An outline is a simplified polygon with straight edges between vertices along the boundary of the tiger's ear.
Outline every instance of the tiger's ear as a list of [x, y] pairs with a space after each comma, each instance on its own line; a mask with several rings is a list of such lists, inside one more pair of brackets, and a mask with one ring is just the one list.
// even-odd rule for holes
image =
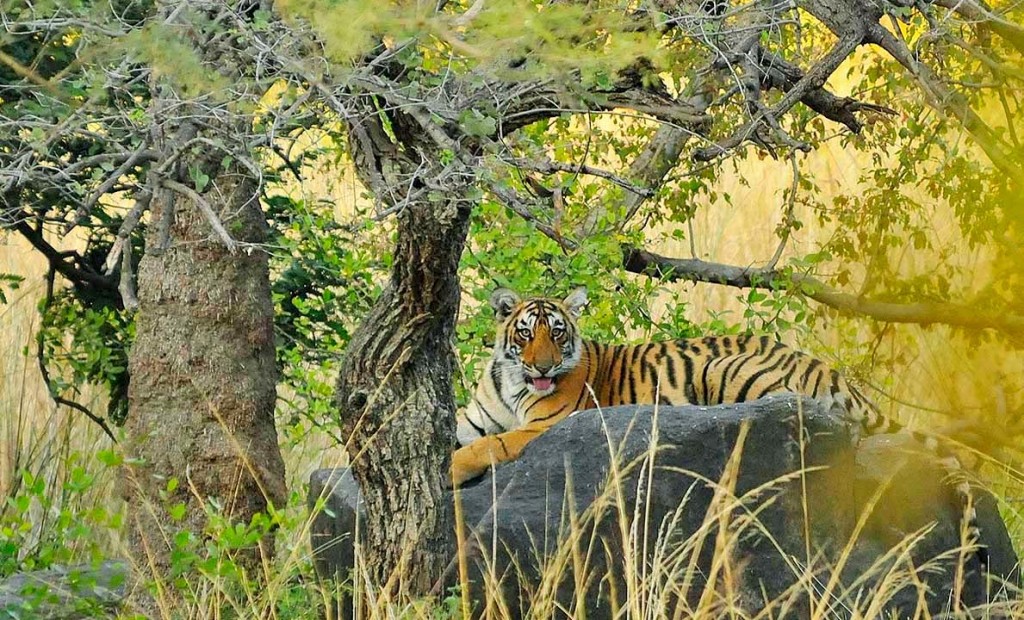
[[498, 288], [492, 294], [490, 300], [490, 305], [494, 308], [497, 318], [502, 321], [508, 318], [511, 314], [513, 309], [520, 301], [519, 296], [512, 290], [505, 288]]
[[582, 314], [584, 307], [588, 304], [587, 289], [584, 285], [577, 288], [564, 299], [563, 303], [574, 319], [578, 319]]

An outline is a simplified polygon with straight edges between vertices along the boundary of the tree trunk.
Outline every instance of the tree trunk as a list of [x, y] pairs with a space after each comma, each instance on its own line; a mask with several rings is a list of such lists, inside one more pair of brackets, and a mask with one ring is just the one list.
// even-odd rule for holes
[[[181, 164], [154, 196], [146, 253], [139, 267], [137, 332], [131, 351], [127, 455], [140, 461], [128, 465], [123, 491], [129, 507], [129, 544], [138, 566], [154, 569], [154, 577], [165, 586], [171, 563], [169, 542], [176, 531], [187, 530], [201, 540], [207, 520], [205, 509], [215, 503], [231, 521], [247, 523], [271, 501], [278, 505], [284, 500], [284, 469], [274, 424], [277, 372], [275, 361], [272, 306], [267, 254], [257, 247], [231, 254], [193, 199], [180, 186], [194, 187], [186, 175], [189, 165], [207, 171], [211, 179], [202, 194], [236, 242], [258, 244], [266, 241], [266, 224], [258, 199], [258, 184], [247, 170], [237, 164], [221, 169], [221, 153], [210, 153], [206, 161], [196, 158]], [[166, 153], [196, 132], [185, 125], [171, 137], [161, 136]], [[273, 549], [265, 544], [239, 552], [243, 566]], [[183, 520], [172, 520], [167, 509], [180, 502], [187, 508]], [[177, 487], [169, 491], [169, 480], [177, 479]], [[165, 189], [177, 183], [178, 191]]]
[[414, 202], [399, 214], [397, 242], [391, 281], [370, 313], [353, 336], [340, 373], [336, 395], [354, 473], [363, 491], [368, 521], [362, 546], [364, 566], [375, 583], [389, 594], [427, 595], [454, 555], [453, 515], [445, 491], [454, 439], [454, 395], [452, 385], [455, 363], [452, 344], [460, 297], [457, 269], [468, 231], [469, 209], [450, 203]]

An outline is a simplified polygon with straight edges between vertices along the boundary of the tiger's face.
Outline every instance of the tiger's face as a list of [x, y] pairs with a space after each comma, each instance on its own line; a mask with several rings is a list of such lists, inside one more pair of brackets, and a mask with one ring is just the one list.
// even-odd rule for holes
[[522, 300], [510, 289], [497, 289], [492, 296], [491, 303], [501, 324], [497, 337], [495, 352], [496, 361], [506, 379], [516, 387], [521, 383], [529, 393], [544, 396], [556, 391], [559, 379], [578, 365], [581, 358], [582, 342], [576, 322], [587, 302], [586, 288], [579, 288], [563, 300], [540, 298]]

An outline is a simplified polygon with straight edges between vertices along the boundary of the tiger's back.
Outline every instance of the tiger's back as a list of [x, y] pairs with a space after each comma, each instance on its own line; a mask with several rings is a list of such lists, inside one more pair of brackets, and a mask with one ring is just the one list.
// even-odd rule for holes
[[851, 419], [876, 423], [878, 416], [873, 405], [848, 383], [842, 375], [819, 360], [766, 336], [716, 336], [632, 345], [606, 345], [585, 341], [588, 359], [596, 360], [588, 378], [597, 396], [599, 406], [638, 404], [709, 405], [750, 401], [776, 392], [793, 392], [812, 397], [830, 406], [841, 407]]
[[539, 298], [522, 301], [512, 292], [500, 288], [491, 299], [502, 325], [498, 333], [494, 353], [467, 409], [459, 415], [458, 436], [462, 447], [455, 454], [453, 465], [457, 483], [481, 473], [492, 463], [514, 460], [530, 440], [575, 411], [591, 408], [633, 404], [710, 405], [754, 400], [773, 393], [790, 392], [811, 397], [868, 432], [900, 427], [878, 414], [877, 409], [837, 372], [822, 361], [766, 336], [728, 335], [629, 345], [604, 344], [581, 339], [576, 321], [586, 303], [585, 291], [578, 290], [564, 300]]

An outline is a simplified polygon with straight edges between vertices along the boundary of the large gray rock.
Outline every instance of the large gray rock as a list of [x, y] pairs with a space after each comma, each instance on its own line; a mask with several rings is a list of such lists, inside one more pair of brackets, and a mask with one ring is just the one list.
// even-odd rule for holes
[[[860, 614], [868, 614], [870, 600], [884, 600], [887, 608], [909, 615], [922, 599], [934, 614], [949, 609], [954, 592], [956, 549], [960, 541], [961, 508], [942, 471], [910, 441], [889, 437], [868, 438], [854, 451], [847, 428], [811, 401], [778, 395], [750, 403], [713, 407], [660, 407], [656, 421], [651, 407], [623, 407], [577, 413], [530, 444], [518, 461], [504, 465], [461, 493], [465, 522], [469, 526], [471, 594], [479, 606], [493, 604], [499, 592], [505, 614], [521, 618], [530, 604], [545, 606], [539, 616], [563, 616], [584, 605], [588, 618], [610, 618], [626, 604], [654, 605], [664, 617], [736, 605], [753, 612], [771, 604], [775, 615], [802, 617], [823, 600], [833, 601], [828, 617], [850, 616], [845, 606], [860, 600]], [[325, 497], [327, 510], [316, 513], [311, 536], [320, 577], [344, 581], [356, 560], [353, 541], [361, 508], [356, 484], [346, 470], [320, 470], [311, 477], [310, 505]], [[978, 513], [993, 579], [983, 576], [976, 556], [969, 556], [959, 598], [967, 605], [983, 605], [1005, 580], [1015, 579], [1017, 559], [991, 496], [978, 494]], [[743, 426], [746, 436], [738, 460], [732, 457]], [[450, 586], [457, 582], [455, 570], [445, 577]], [[640, 584], [646, 593], [626, 598]]]

